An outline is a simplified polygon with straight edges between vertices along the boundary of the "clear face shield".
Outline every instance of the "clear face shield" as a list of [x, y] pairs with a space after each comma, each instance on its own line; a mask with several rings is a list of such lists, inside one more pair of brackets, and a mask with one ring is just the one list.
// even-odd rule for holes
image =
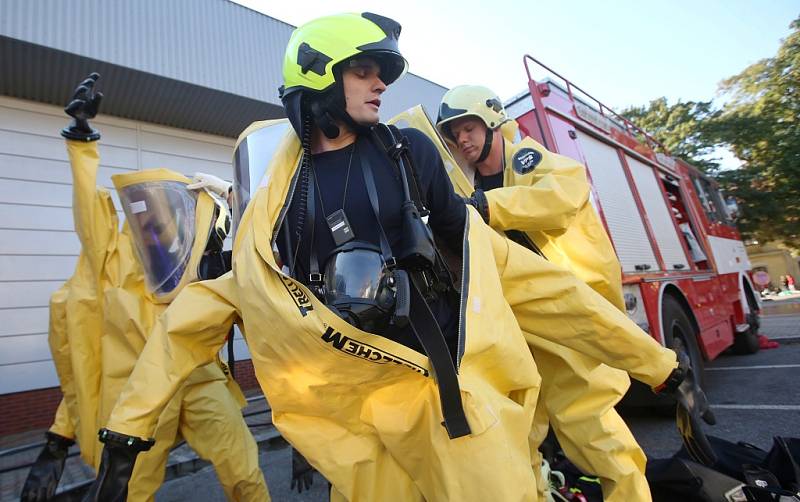
[[234, 172], [232, 208], [233, 212], [233, 229], [235, 234], [248, 203], [258, 188], [266, 186], [270, 173], [269, 168], [273, 158], [286, 134], [293, 130], [287, 119], [265, 122], [266, 126], [248, 133], [237, 146], [234, 155]]
[[195, 218], [197, 194], [187, 189], [187, 184], [179, 181], [165, 180], [153, 180], [129, 185], [117, 189], [143, 270], [148, 290], [157, 297], [162, 297], [173, 293], [179, 285], [189, 265], [196, 233]]

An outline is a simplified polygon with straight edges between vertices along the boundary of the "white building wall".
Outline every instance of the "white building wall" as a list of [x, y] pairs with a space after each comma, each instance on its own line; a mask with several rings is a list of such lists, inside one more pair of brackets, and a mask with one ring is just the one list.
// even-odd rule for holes
[[[79, 241], [73, 231], [71, 177], [65, 146], [58, 132], [69, 122], [61, 108], [0, 96], [0, 394], [57, 386], [58, 382], [47, 342], [48, 306], [49, 296], [72, 274], [79, 250]], [[232, 178], [231, 159], [234, 143], [232, 139], [100, 115], [92, 124], [104, 135], [100, 141], [101, 165], [97, 183], [110, 189], [119, 208], [110, 178], [112, 174], [152, 167], [166, 167], [191, 176], [196, 170], [213, 174], [225, 179]], [[237, 358], [249, 358], [242, 340], [236, 342]]]

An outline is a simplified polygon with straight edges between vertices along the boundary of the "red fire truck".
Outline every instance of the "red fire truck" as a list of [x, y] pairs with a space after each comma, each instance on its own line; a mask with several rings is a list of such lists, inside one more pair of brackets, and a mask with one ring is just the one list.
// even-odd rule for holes
[[[521, 134], [531, 136], [550, 150], [574, 158], [586, 165], [592, 188], [591, 199], [609, 234], [622, 267], [626, 308], [630, 317], [662, 344], [688, 354], [694, 367], [702, 370], [705, 361], [711, 360], [730, 347], [740, 353], [753, 353], [759, 349], [758, 331], [760, 302], [749, 276], [750, 264], [731, 212], [715, 181], [684, 161], [671, 157], [661, 144], [650, 135], [532, 57], [526, 54], [524, 61], [529, 80], [528, 91], [510, 100], [506, 105], [507, 112], [519, 122]], [[537, 82], [531, 75], [531, 65], [548, 75]]]

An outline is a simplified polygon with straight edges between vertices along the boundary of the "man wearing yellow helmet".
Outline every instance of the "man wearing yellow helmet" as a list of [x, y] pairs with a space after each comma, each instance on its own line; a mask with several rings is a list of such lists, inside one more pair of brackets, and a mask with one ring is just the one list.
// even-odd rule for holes
[[[433, 144], [421, 132], [376, 126], [383, 91], [407, 69], [396, 45], [401, 26], [389, 18], [366, 13], [331, 16], [310, 22], [294, 31], [287, 47], [282, 97], [291, 127], [278, 120], [254, 125], [243, 134], [236, 154], [237, 164], [253, 159], [258, 141], [274, 132], [275, 147], [264, 163], [236, 167], [237, 177], [266, 169], [265, 178], [247, 179], [253, 199], [238, 224], [232, 274], [184, 288], [155, 329], [107, 425], [107, 434], [138, 444], [151, 435], [159, 412], [191, 370], [217, 351], [233, 321], [242, 322], [259, 381], [271, 405], [274, 425], [332, 484], [332, 498], [354, 500], [530, 500], [536, 492], [527, 439], [540, 379], [501, 289], [496, 263], [507, 262], [508, 245], [455, 195]], [[93, 488], [96, 496], [113, 498], [107, 478]], [[435, 247], [431, 231], [446, 244], [446, 250]]]
[[[549, 152], [529, 137], [515, 143], [516, 123], [508, 117], [498, 96], [485, 86], [463, 85], [449, 90], [442, 99], [437, 124], [439, 131], [459, 155], [463, 171], [471, 177], [475, 190], [468, 199], [491, 226], [554, 263], [569, 269], [619, 310], [624, 313], [620, 267], [610, 240], [589, 201], [589, 186], [583, 166], [574, 160]], [[532, 334], [528, 340], [542, 378], [542, 388], [531, 437], [533, 446], [538, 447], [547, 432], [549, 422], [568, 458], [584, 471], [600, 477], [605, 501], [650, 500], [649, 489], [644, 474], [646, 457], [614, 408], [629, 388], [630, 381], [627, 373], [605, 365], [601, 361]], [[646, 349], [655, 354], [665, 350], [654, 341], [630, 350]], [[653, 357], [652, 373], [664, 374], [657, 357]], [[531, 455], [542, 457], [536, 450]]]

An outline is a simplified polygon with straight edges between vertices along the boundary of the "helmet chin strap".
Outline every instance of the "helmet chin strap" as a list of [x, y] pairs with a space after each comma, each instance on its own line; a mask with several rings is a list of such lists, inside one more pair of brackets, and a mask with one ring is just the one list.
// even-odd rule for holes
[[334, 87], [315, 99], [311, 100], [310, 109], [315, 123], [327, 138], [334, 139], [341, 133], [339, 123], [343, 124], [357, 134], [362, 134], [367, 132], [372, 124], [363, 125], [357, 122], [346, 112], [346, 101], [340, 75]]
[[485, 161], [491, 151], [493, 139], [493, 135], [494, 131], [487, 127], [485, 142], [479, 157], [476, 162], [476, 164]]

